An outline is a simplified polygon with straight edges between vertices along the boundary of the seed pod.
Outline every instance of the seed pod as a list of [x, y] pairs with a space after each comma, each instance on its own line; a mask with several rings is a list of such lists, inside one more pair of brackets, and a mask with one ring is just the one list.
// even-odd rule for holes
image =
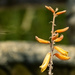
[[62, 60], [69, 60], [71, 58], [67, 56], [61, 54], [55, 53], [54, 55], [58, 58]]
[[68, 52], [57, 46], [54, 46], [54, 50], [55, 49], [62, 54], [66, 56], [68, 55]]
[[58, 38], [59, 33], [58, 35], [58, 33], [52, 37], [52, 40], [56, 40], [54, 39]]
[[63, 38], [65, 36], [61, 35], [60, 37], [54, 40], [54, 42], [60, 42]]
[[41, 43], [48, 44], [50, 44], [50, 41], [45, 40], [37, 37], [38, 36], [35, 36], [36, 40]]
[[51, 53], [47, 53], [47, 55], [46, 55], [42, 64], [40, 67], [41, 68], [41, 72], [44, 72], [46, 69], [49, 63], [51, 55]]
[[50, 6], [46, 6], [45, 4], [45, 7], [53, 13], [55, 12], [53, 8]]
[[61, 33], [66, 31], [70, 28], [68, 27], [65, 28], [56, 30], [55, 32], [60, 33]]
[[62, 10], [64, 11], [57, 12], [56, 15], [58, 15], [62, 14], [66, 12], [66, 10]]

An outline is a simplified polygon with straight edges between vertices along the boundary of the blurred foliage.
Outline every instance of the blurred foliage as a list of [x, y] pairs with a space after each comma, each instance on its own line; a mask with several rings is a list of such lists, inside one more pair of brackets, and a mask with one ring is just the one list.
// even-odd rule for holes
[[1, 69], [0, 70], [0, 75], [7, 75], [6, 72]]
[[[27, 32], [24, 31], [26, 30], [23, 30], [21, 26], [22, 24], [23, 18], [25, 17], [24, 15], [26, 14], [26, 10], [28, 9], [24, 8], [25, 9], [20, 8], [16, 9], [18, 8], [8, 8], [1, 10], [0, 11], [0, 39], [1, 41], [10, 40], [24, 40], [31, 41], [35, 41], [35, 35], [39, 36], [40, 38], [47, 39], [49, 38], [51, 34], [50, 35], [51, 29], [51, 22], [49, 25], [49, 23], [52, 19], [52, 13], [45, 8], [43, 7], [39, 8], [41, 7], [36, 7], [35, 9], [34, 7], [35, 15], [34, 13], [34, 18], [32, 20], [31, 27], [29, 31]], [[66, 24], [66, 18], [65, 14], [61, 14], [63, 15], [59, 15], [56, 19], [56, 21], [57, 27], [56, 25], [55, 29], [60, 28], [64, 28]], [[63, 33], [65, 37], [62, 42], [59, 43], [63, 44], [68, 44], [68, 35], [67, 37], [66, 33], [67, 32]], [[63, 6], [58, 8], [61, 10], [65, 9], [64, 8]], [[28, 17], [30, 17], [29, 15]]]
[[23, 66], [25, 65], [17, 64], [17, 66], [16, 64], [12, 70], [12, 74], [10, 75], [32, 75], [29, 70], [25, 67]]

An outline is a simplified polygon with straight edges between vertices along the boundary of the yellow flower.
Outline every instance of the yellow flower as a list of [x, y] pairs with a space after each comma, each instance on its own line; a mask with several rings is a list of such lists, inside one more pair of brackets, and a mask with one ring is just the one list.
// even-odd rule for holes
[[36, 40], [41, 43], [46, 44], [50, 44], [50, 41], [45, 40], [40, 38], [36, 36], [35, 35]]
[[62, 34], [61, 36], [55, 39], [54, 42], [60, 42], [63, 38], [64, 36]]
[[65, 28], [56, 30], [55, 32], [60, 33], [61, 33], [66, 31], [70, 28], [68, 27]]
[[41, 68], [41, 72], [44, 72], [46, 69], [49, 63], [50, 59], [51, 53], [47, 53], [47, 55], [46, 55], [42, 64], [40, 67]]
[[58, 38], [59, 34], [58, 33], [52, 37], [52, 40], [56, 40], [54, 39]]
[[62, 54], [66, 56], [68, 55], [68, 52], [57, 46], [54, 46], [54, 50], [55, 49], [61, 53]]
[[55, 53], [54, 55], [58, 58], [62, 60], [69, 60], [71, 58], [67, 56], [61, 54]]
[[45, 7], [53, 13], [55, 12], [53, 8], [50, 6], [46, 6], [45, 4]]
[[56, 15], [58, 15], [62, 14], [66, 12], [66, 10], [62, 10], [64, 11], [57, 12]]

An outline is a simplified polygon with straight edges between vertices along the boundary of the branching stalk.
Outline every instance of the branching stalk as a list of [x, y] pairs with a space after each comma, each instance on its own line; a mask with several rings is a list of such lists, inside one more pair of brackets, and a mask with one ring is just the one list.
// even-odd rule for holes
[[[52, 73], [53, 65], [52, 67], [53, 63], [53, 49], [54, 51], [53, 46], [54, 42], [51, 38], [51, 45], [50, 43], [51, 53], [51, 57], [49, 65], [49, 75], [50, 75], [54, 74]], [[53, 17], [52, 26], [52, 38], [53, 36], [55, 23], [55, 19], [56, 15], [54, 11]]]
[[[39, 38], [36, 36], [35, 37], [38, 42], [45, 44], [50, 44], [50, 47], [51, 49], [49, 53], [48, 52], [44, 59], [42, 65], [40, 66], [41, 70], [41, 72], [44, 72], [47, 68], [48, 66], [49, 68], [49, 70], [48, 75], [53, 75], [52, 71], [53, 69], [53, 57], [54, 55], [58, 58], [62, 60], [68, 60], [71, 58], [67, 56], [68, 54], [68, 52], [57, 46], [54, 46], [54, 45], [55, 42], [59, 42], [63, 39], [63, 35], [62, 34], [59, 38], [58, 35], [58, 33], [61, 33], [66, 31], [70, 28], [68, 27], [61, 29], [59, 29], [54, 31], [55, 21], [56, 16], [57, 16], [66, 12], [66, 10], [57, 12], [58, 10], [58, 8], [55, 9], [55, 11], [52, 7], [48, 6], [44, 6], [53, 13], [53, 21], [51, 21], [52, 23], [52, 27], [51, 36], [51, 40], [50, 41]], [[53, 53], [54, 49], [55, 49], [59, 52], [62, 54], [57, 53]]]

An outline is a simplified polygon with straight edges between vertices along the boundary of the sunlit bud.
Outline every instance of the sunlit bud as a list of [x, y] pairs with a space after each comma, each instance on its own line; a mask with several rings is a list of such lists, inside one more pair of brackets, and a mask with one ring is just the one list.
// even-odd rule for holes
[[60, 33], [61, 33], [66, 31], [70, 28], [68, 27], [65, 28], [56, 30], [55, 32]]
[[46, 6], [45, 4], [45, 7], [49, 10], [54, 13], [55, 12], [53, 8], [50, 6]]
[[66, 10], [58, 12], [55, 14], [58, 15], [62, 14], [66, 12]]
[[38, 36], [35, 36], [36, 40], [41, 43], [48, 44], [51, 42], [46, 40], [36, 37]]
[[54, 39], [58, 38], [59, 34], [58, 33], [56, 34], [52, 37], [52, 40], [56, 40]]
[[54, 55], [58, 58], [62, 60], [69, 60], [71, 58], [67, 56], [61, 54], [55, 53]]
[[56, 8], [55, 11], [56, 13], [58, 10], [58, 8]]
[[68, 55], [68, 52], [57, 46], [54, 46], [54, 50], [55, 49], [62, 54], [66, 56]]
[[60, 37], [55, 39], [54, 42], [60, 42], [63, 38], [65, 36], [61, 35]]
[[40, 67], [41, 68], [41, 72], [44, 72], [46, 69], [49, 63], [51, 55], [51, 53], [47, 53], [47, 55], [46, 55], [42, 64]]
[[47, 53], [43, 61], [42, 65], [46, 63], [45, 62], [49, 59], [47, 58], [50, 58], [51, 53]]

